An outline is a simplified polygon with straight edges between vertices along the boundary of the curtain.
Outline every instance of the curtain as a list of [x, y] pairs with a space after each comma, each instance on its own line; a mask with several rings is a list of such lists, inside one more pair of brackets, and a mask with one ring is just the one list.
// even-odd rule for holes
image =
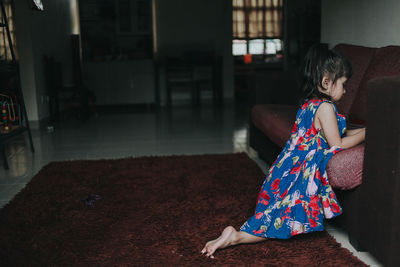
[[[16, 48], [15, 27], [14, 23], [13, 6], [13, 2], [10, 0], [5, 0], [3, 2], [5, 9], [9, 27], [11, 37], [13, 45], [14, 52], [17, 60], [17, 57], [18, 59]], [[2, 60], [11, 61], [12, 59], [10, 50], [8, 40], [6, 29], [5, 27], [1, 27], [0, 30], [0, 60]], [[4, 19], [1, 12], [0, 13], [0, 19], [1, 23], [4, 23]]]
[[233, 0], [233, 38], [253, 39], [254, 38], [282, 38], [283, 12], [283, 0]]

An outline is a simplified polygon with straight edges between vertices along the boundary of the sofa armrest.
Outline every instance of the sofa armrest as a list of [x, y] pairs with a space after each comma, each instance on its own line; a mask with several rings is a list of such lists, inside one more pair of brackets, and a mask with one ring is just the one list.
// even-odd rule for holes
[[365, 148], [364, 169], [363, 182], [360, 187], [358, 230], [356, 238], [362, 240], [368, 236], [369, 241], [373, 240], [375, 242], [363, 242], [367, 249], [387, 266], [400, 266], [400, 228], [398, 224], [400, 220], [400, 104], [400, 76], [395, 77], [384, 77], [372, 80], [367, 84], [367, 130]]

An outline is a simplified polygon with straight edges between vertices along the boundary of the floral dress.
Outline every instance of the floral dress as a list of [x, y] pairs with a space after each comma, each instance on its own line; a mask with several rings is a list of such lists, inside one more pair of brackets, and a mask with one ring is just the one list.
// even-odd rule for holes
[[330, 158], [342, 149], [329, 146], [322, 130], [315, 128], [314, 120], [317, 109], [324, 102], [330, 103], [334, 106], [340, 134], [343, 136], [346, 130], [346, 121], [344, 116], [339, 114], [333, 103], [325, 100], [312, 99], [305, 102], [297, 113], [295, 122], [290, 139], [269, 170], [258, 196], [256, 210], [253, 216], [241, 226], [240, 230], [259, 237], [287, 239], [294, 235], [324, 230], [323, 222], [324, 218], [332, 218], [340, 214], [342, 210], [328, 181], [326, 166]]

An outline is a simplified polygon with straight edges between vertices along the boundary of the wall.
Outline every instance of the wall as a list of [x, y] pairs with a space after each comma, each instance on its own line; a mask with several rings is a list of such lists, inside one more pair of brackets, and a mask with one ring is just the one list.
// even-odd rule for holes
[[[211, 48], [216, 50], [219, 55], [223, 56], [223, 94], [225, 98], [233, 98], [233, 67], [232, 44], [232, 2], [228, 1], [202, 0], [203, 1], [191, 0], [156, 0], [157, 26], [157, 35], [158, 57], [162, 60], [168, 52], [173, 55], [181, 53], [184, 49], [192, 49]], [[165, 87], [163, 75], [161, 70], [160, 80], [161, 100], [165, 99]]]
[[321, 41], [329, 44], [331, 47], [338, 43], [346, 43], [360, 45], [370, 47], [380, 47], [390, 45], [400, 45], [400, 35], [397, 33], [400, 26], [400, 16], [397, 15], [400, 8], [400, 1], [396, 0], [385, 0], [381, 1], [371, 0], [322, 0]]
[[31, 11], [29, 1], [15, 1], [16, 32], [17, 34], [17, 48], [20, 55], [21, 85], [24, 94], [29, 120], [39, 120], [48, 116], [48, 104], [46, 103], [45, 82], [45, 77], [43, 71], [43, 56], [46, 55], [52, 56], [62, 64], [64, 84], [72, 83], [72, 68], [70, 39], [70, 35], [77, 32], [78, 30], [74, 14], [77, 0], [59, 0], [55, 1], [43, 1], [44, 7], [44, 12]]

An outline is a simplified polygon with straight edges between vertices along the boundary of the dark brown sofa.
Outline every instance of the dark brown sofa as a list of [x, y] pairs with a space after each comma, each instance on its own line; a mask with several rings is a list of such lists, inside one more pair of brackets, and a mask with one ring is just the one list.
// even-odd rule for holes
[[[349, 128], [360, 125], [367, 125], [366, 142], [357, 146], [334, 155], [328, 164], [327, 169], [329, 180], [335, 191], [343, 208], [343, 214], [332, 220], [348, 232], [352, 244], [358, 249], [364, 249], [373, 255], [386, 266], [400, 266], [400, 227], [396, 225], [400, 220], [400, 46], [390, 46], [379, 48], [373, 48], [344, 44], [340, 44], [333, 48], [346, 56], [351, 61], [353, 68], [353, 75], [346, 85], [346, 94], [337, 106], [340, 113], [347, 117]], [[253, 104], [251, 108], [249, 141], [252, 148], [268, 163], [272, 163], [289, 137], [298, 107], [290, 97], [290, 104], [284, 96], [278, 99], [271, 94], [268, 95], [262, 92], [266, 90], [270, 92], [280, 91], [280, 96], [291, 95], [296, 95], [296, 84], [293, 79], [288, 78], [279, 82], [258, 75], [253, 82]], [[292, 89], [282, 93], [283, 88]]]

